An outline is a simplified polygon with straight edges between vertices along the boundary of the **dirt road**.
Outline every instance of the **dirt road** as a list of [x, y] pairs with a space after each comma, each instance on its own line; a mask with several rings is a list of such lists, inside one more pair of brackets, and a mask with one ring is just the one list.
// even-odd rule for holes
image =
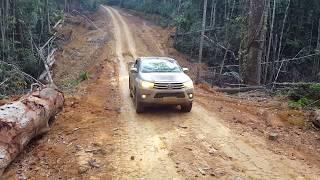
[[57, 118], [48, 134], [34, 141], [8, 169], [5, 175], [6, 179], [160, 179], [316, 179], [320, 178], [319, 153], [320, 146], [319, 138], [316, 133], [292, 127], [288, 128], [283, 127], [287, 132], [276, 141], [270, 142], [264, 133], [271, 128], [280, 131], [282, 124], [274, 120], [276, 116], [268, 112], [274, 109], [259, 104], [230, 98], [202, 87], [197, 87], [195, 106], [191, 113], [182, 113], [174, 107], [166, 108], [151, 108], [145, 113], [139, 115], [135, 113], [134, 106], [129, 96], [127, 63], [140, 56], [175, 56], [183, 66], [193, 67], [185, 57], [168, 46], [164, 32], [161, 28], [131, 14], [115, 8], [103, 6], [92, 18], [99, 30], [90, 30], [80, 25], [69, 25], [73, 36], [57, 56], [55, 78], [57, 83], [61, 86], [73, 84], [67, 77], [77, 77], [82, 70], [88, 71], [92, 75], [89, 80], [79, 84], [77, 90], [70, 92], [66, 92], [66, 104], [63, 112]]
[[[135, 114], [132, 102], [129, 97], [128, 84], [128, 76], [126, 64], [134, 58], [138, 56], [159, 55], [167, 55], [157, 46], [155, 46], [153, 52], [147, 52], [148, 47], [137, 33], [137, 28], [145, 28], [130, 22], [130, 15], [122, 13], [115, 9], [110, 7], [104, 7], [111, 17], [113, 24], [113, 29], [115, 40], [116, 54], [119, 61], [120, 69], [120, 84], [122, 103], [121, 118], [124, 127], [117, 152], [117, 157], [114, 162], [117, 168], [113, 176], [122, 179], [140, 178], [151, 179], [163, 179], [206, 178], [210, 178], [222, 176], [229, 177], [246, 177], [256, 179], [275, 179], [279, 178], [284, 179], [307, 178], [316, 179], [319, 170], [308, 167], [303, 163], [296, 160], [290, 160], [283, 156], [275, 154], [267, 150], [265, 140], [248, 135], [240, 136], [233, 133], [232, 130], [225, 126], [213, 112], [209, 112], [199, 104], [195, 102], [195, 106], [192, 112], [188, 114], [181, 114], [176, 109], [150, 110], [150, 112], [140, 115]], [[154, 41], [152, 37], [148, 37], [150, 41]], [[132, 155], [135, 160], [129, 160]], [[157, 42], [149, 42], [153, 45]]]

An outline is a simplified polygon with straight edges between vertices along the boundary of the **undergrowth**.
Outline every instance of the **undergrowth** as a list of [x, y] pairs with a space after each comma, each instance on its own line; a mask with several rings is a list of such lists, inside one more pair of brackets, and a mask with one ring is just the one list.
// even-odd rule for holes
[[320, 108], [320, 86], [319, 82], [314, 84], [300, 86], [290, 90], [288, 93], [289, 100], [288, 105], [290, 108], [297, 109], [305, 108], [310, 107], [315, 107]]
[[88, 72], [84, 71], [82, 73], [81, 71], [78, 77], [79, 78], [74, 79], [70, 79], [65, 82], [63, 86], [65, 87], [63, 88], [70, 89], [75, 88], [77, 86], [82, 82], [90, 79], [90, 74]]

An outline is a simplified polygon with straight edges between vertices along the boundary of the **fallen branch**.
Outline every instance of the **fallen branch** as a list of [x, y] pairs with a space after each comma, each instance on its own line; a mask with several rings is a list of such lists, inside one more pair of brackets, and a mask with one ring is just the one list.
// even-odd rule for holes
[[249, 85], [245, 84], [237, 84], [227, 83], [223, 83], [227, 86], [238, 87], [246, 87]]
[[33, 81], [38, 83], [42, 86], [44, 86], [42, 83], [30, 75], [22, 71], [16, 66], [12, 64], [8, 63], [4, 61], [1, 61], [0, 59], [0, 64], [4, 64], [8, 66], [13, 67], [16, 72], [17, 70], [17, 72], [25, 77], [27, 77], [33, 80]]
[[[169, 35], [172, 37], [179, 36], [189, 35], [193, 34], [197, 34], [201, 33], [201, 30], [197, 30], [199, 31], [193, 31], [185, 33], [181, 33], [173, 34]], [[214, 28], [209, 28], [205, 30], [205, 32], [212, 31], [214, 31], [218, 29], [222, 29], [220, 28], [216, 28], [218, 27]]]
[[[53, 49], [49, 54], [46, 59], [46, 62], [48, 66], [49, 70], [50, 73], [51, 71], [51, 69], [55, 61], [54, 57], [54, 53], [55, 53], [57, 49]], [[49, 76], [50, 77], [48, 74], [48, 71], [46, 70], [44, 70], [41, 74], [38, 79], [41, 81], [47, 80], [45, 81], [50, 82]]]
[[[289, 59], [284, 59], [279, 61], [269, 62], [262, 62], [261, 65], [269, 64], [274, 63], [279, 63], [293, 61], [301, 60], [306, 58], [310, 58], [316, 56], [320, 56], [320, 53], [314, 53], [316, 54], [312, 54], [300, 57], [297, 57]], [[235, 64], [233, 65], [226, 65], [223, 67], [238, 67], [240, 66]], [[228, 49], [223, 46], [219, 44], [217, 44], [217, 45], [225, 50]], [[222, 66], [218, 65], [213, 67], [208, 67], [211, 68], [218, 68]], [[229, 52], [233, 52], [231, 51], [229, 50]]]
[[4, 85], [8, 80], [9, 80], [11, 79], [7, 78], [5, 80], [0, 83], [0, 86]]
[[295, 61], [304, 59], [309, 58], [316, 56], [320, 56], [320, 53], [314, 53], [316, 54], [312, 54], [296, 58], [287, 59], [279, 60], [281, 61], [268, 62], [264, 62], [260, 64], [266, 64], [277, 63], [284, 62]]
[[63, 23], [63, 19], [61, 19], [58, 21], [57, 22], [53, 27], [53, 29], [56, 29], [59, 24]]
[[[278, 82], [277, 81], [278, 78], [284, 63], [284, 61], [282, 61], [279, 68], [275, 78], [274, 82]], [[295, 58], [302, 52], [304, 48], [302, 48], [296, 55], [294, 58]], [[272, 88], [273, 90], [274, 88], [274, 84]]]
[[38, 48], [34, 42], [35, 41], [32, 41], [40, 57], [40, 58], [44, 64], [45, 68], [45, 69], [47, 72], [47, 74], [46, 74], [48, 78], [49, 84], [54, 84], [53, 79], [51, 75], [49, 66], [47, 61], [43, 54], [41, 49]]
[[43, 50], [50, 42], [55, 40], [56, 38], [56, 33], [50, 38], [49, 39], [41, 48], [40, 46], [40, 49], [42, 52]]
[[294, 87], [305, 86], [309, 86], [317, 83], [308, 83], [304, 82], [292, 83], [289, 82], [279, 83], [274, 82], [273, 85], [276, 86], [280, 86], [285, 87], [283, 86], [288, 87]]
[[226, 51], [227, 52], [231, 53], [235, 60], [236, 59], [237, 59], [234, 52], [230, 50], [229, 49], [229, 48], [224, 47], [224, 46], [217, 42], [216, 42], [208, 37], [209, 36], [204, 35], [204, 38], [208, 41], [214, 44], [215, 44]]
[[248, 86], [250, 87], [246, 87], [232, 88], [220, 88], [214, 89], [218, 92], [221, 92], [233, 94], [241, 92], [245, 92], [254, 90], [258, 90], [265, 89], [265, 87], [261, 86]]
[[71, 11], [74, 12], [75, 12], [86, 20], [90, 23], [98, 30], [101, 32], [103, 32], [103, 30], [102, 30], [97, 26], [96, 25], [93, 21], [89, 19], [89, 18], [78, 11], [76, 10]]
[[49, 66], [50, 69], [53, 65], [55, 61], [54, 57], [54, 53], [58, 50], [56, 48], [52, 50], [47, 57], [47, 63]]
[[30, 141], [31, 139], [48, 131], [50, 127], [49, 126], [49, 120], [55, 117], [57, 113], [61, 111], [64, 103], [64, 99], [63, 94], [55, 89], [51, 88], [44, 88], [44, 89], [37, 91], [31, 93], [23, 97], [18, 101], [5, 105], [0, 107], [0, 177], [5, 169], [23, 149]]

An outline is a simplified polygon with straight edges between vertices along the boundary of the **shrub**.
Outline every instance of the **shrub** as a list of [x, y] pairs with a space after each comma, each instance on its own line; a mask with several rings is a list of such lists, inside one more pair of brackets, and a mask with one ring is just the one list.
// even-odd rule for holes
[[87, 72], [81, 72], [79, 76], [79, 79], [78, 79], [80, 82], [85, 81], [89, 79], [89, 73]]
[[302, 85], [293, 89], [292, 89], [288, 92], [288, 96], [290, 100], [288, 105], [292, 108], [303, 108], [307, 106], [315, 106], [320, 107], [320, 84], [318, 83], [313, 83], [315, 84], [310, 84]]

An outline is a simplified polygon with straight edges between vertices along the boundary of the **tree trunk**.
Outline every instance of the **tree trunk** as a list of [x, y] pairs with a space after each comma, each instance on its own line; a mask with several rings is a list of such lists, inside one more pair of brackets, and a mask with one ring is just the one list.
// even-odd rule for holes
[[202, 21], [202, 29], [200, 39], [199, 57], [199, 59], [197, 73], [197, 83], [199, 83], [201, 74], [201, 67], [203, 51], [203, 47], [204, 37], [206, 26], [206, 20], [207, 4], [207, 0], [204, 0], [203, 18]]
[[245, 83], [252, 85], [260, 85], [261, 73], [261, 63], [265, 42], [266, 27], [267, 19], [266, 0], [251, 0], [250, 3], [249, 16], [248, 37], [248, 57], [244, 66], [245, 67], [244, 78]]
[[[291, 1], [292, 0], [289, 0], [288, 3], [287, 7], [286, 8], [284, 17], [282, 25], [280, 37], [279, 41], [279, 45], [277, 51], [277, 61], [280, 61], [280, 57], [282, 49], [282, 43], [284, 31], [285, 26], [288, 14]], [[279, 63], [276, 63], [275, 66], [276, 69], [280, 68], [279, 67]], [[272, 79], [271, 80], [274, 78], [272, 77], [271, 77]]]
[[276, 4], [276, 0], [273, 0], [272, 17], [270, 26], [270, 30], [268, 46], [267, 50], [266, 59], [267, 60], [265, 60], [267, 64], [265, 66], [264, 79], [264, 83], [267, 83], [268, 72], [269, 67], [268, 62], [270, 61], [270, 57], [271, 47], [274, 35], [273, 34], [274, 24], [275, 20]]
[[5, 105], [0, 107], [0, 177], [4, 170], [23, 149], [29, 142], [33, 138], [48, 131], [49, 129], [49, 120], [55, 117], [55, 115], [61, 111], [64, 103], [64, 98], [62, 93], [52, 88], [46, 88], [34, 92], [25, 96], [18, 101]]
[[217, 4], [216, 0], [212, 0], [211, 8], [210, 23], [210, 27], [215, 27], [216, 15], [216, 8]]
[[46, 11], [45, 9], [46, 15], [45, 13], [46, 17], [46, 20], [47, 30], [49, 34], [51, 32], [50, 19], [50, 13], [48, 0], [46, 0], [45, 3], [45, 7]]
[[[313, 76], [316, 76], [318, 74], [319, 70], [320, 61], [319, 57], [316, 57], [316, 60], [314, 61], [313, 68]], [[319, 53], [320, 51], [320, 20], [319, 18], [318, 25], [318, 35], [317, 39], [316, 52]]]

